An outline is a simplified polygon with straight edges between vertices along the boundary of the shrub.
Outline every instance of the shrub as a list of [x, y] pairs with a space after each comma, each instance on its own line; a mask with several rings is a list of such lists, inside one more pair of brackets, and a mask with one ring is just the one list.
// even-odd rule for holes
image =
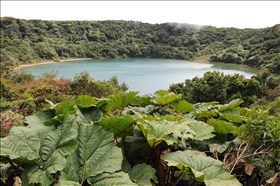
[[10, 130], [13, 126], [22, 126], [24, 124], [25, 120], [25, 116], [19, 113], [19, 110], [14, 110], [16, 111], [8, 110], [10, 111], [2, 112], [1, 113], [1, 132], [1, 138], [8, 136], [8, 134]]

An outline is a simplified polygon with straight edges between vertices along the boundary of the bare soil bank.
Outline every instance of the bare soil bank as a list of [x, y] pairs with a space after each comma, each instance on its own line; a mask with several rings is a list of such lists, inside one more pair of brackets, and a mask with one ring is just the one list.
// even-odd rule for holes
[[19, 68], [24, 68], [33, 66], [45, 64], [58, 63], [71, 61], [82, 60], [89, 60], [93, 58], [68, 58], [70, 59], [65, 59], [58, 61], [60, 62], [50, 61], [45, 61], [39, 62], [28, 64], [23, 64], [18, 67], [14, 68], [14, 70], [21, 69]]

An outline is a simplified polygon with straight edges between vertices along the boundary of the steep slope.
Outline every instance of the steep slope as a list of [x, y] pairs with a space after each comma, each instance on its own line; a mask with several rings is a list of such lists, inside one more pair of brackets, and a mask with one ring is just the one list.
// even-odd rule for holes
[[118, 58], [133, 57], [164, 58], [194, 60], [210, 61], [243, 64], [262, 69], [267, 68], [274, 73], [280, 73], [280, 24], [270, 27], [262, 29], [217, 28], [212, 26], [200, 26], [196, 25], [172, 23], [158, 24], [151, 24], [139, 22], [127, 21], [55, 21], [33, 20], [26, 20], [9, 17], [1, 17], [1, 62], [7, 66], [15, 67], [21, 64], [35, 62], [45, 60], [53, 60], [57, 61], [67, 58], [91, 58], [95, 59], [106, 58]]

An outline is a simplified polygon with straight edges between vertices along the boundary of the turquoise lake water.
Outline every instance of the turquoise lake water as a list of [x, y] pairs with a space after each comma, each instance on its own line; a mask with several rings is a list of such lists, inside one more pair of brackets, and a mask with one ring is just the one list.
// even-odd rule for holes
[[202, 77], [205, 72], [210, 71], [219, 71], [225, 74], [231, 74], [238, 73], [243, 75], [247, 78], [249, 78], [257, 73], [258, 71], [251, 68], [239, 65], [216, 63], [208, 63], [192, 62], [184, 60], [154, 59], [126, 58], [128, 59], [116, 59], [94, 60], [83, 60], [59, 63], [45, 64], [29, 67], [19, 69], [17, 72], [24, 72], [31, 73], [38, 76], [45, 72], [58, 71], [58, 78], [62, 77], [74, 79], [73, 77], [83, 71], [88, 71], [92, 78], [99, 80], [107, 80], [113, 76], [117, 76], [120, 83], [125, 82], [129, 87], [129, 91], [139, 91], [139, 94], [153, 94], [156, 90], [163, 89], [168, 89], [170, 84], [175, 83], [180, 83], [185, 81], [185, 79], [193, 79], [195, 76]]

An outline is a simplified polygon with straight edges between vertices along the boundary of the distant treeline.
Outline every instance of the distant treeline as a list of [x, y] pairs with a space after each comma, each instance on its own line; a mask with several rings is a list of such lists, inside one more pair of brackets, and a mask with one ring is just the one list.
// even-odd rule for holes
[[53, 60], [57, 61], [68, 58], [94, 58], [92, 59], [137, 57], [146, 58], [161, 58], [194, 60], [243, 64], [262, 69], [267, 69], [273, 73], [280, 73], [280, 24], [267, 28], [257, 29], [218, 28], [211, 26], [201, 26], [186, 24], [171, 23], [157, 24], [152, 24], [130, 21], [58, 21], [26, 20], [9, 17], [1, 17], [1, 66], [6, 69], [15, 67], [21, 64], [30, 63], [45, 60]]

